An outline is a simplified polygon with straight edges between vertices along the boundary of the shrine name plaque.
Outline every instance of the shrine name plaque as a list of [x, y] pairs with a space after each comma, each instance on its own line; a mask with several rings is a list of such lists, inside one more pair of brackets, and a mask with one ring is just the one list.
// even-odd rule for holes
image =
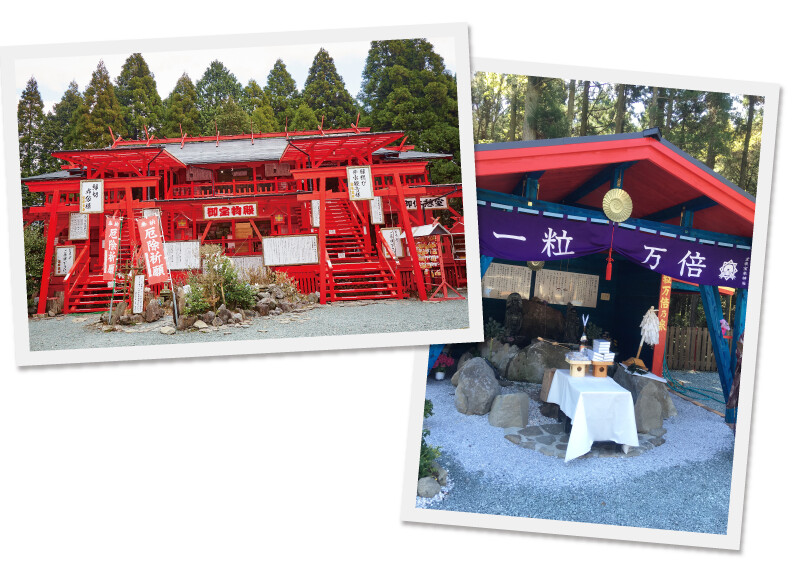
[[266, 237], [262, 238], [264, 265], [273, 266], [315, 264], [319, 262], [318, 238], [316, 234], [311, 235], [299, 235]]
[[589, 307], [593, 308], [597, 306], [599, 279], [598, 275], [585, 274], [543, 269], [536, 273], [535, 292], [536, 297], [549, 303], [565, 305], [569, 303], [575, 306]]
[[164, 252], [166, 257], [167, 265], [170, 270], [177, 270], [200, 269], [200, 243], [197, 239], [188, 241], [182, 241], [164, 242]]
[[505, 299], [512, 293], [516, 292], [525, 299], [530, 299], [531, 279], [531, 269], [525, 266], [521, 266], [492, 262], [482, 279], [482, 296], [486, 298]]
[[70, 213], [68, 237], [69, 240], [84, 240], [88, 239], [89, 231], [89, 218], [87, 214], [81, 213]]
[[[381, 228], [381, 232], [389, 247], [396, 258], [404, 257], [405, 255], [403, 241], [401, 237], [402, 233], [402, 228]], [[388, 254], [384, 249], [384, 256], [389, 258]]]

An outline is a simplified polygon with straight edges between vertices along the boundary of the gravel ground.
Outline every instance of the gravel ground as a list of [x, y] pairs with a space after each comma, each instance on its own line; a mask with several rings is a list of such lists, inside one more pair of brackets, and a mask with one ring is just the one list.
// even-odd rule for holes
[[[726, 534], [733, 449], [733, 434], [720, 417], [677, 397], [672, 397], [679, 415], [664, 422], [666, 443], [637, 457], [576, 459], [568, 463], [515, 445], [504, 439], [504, 430], [489, 425], [487, 416], [468, 416], [458, 413], [454, 406], [454, 388], [449, 380], [428, 382], [426, 394], [434, 402], [434, 415], [424, 422], [431, 433], [426, 442], [442, 448], [441, 465], [448, 470], [452, 485], [448, 494], [436, 503], [417, 498], [417, 506], [447, 510], [719, 534]], [[529, 386], [533, 392], [538, 392], [538, 386]]]
[[317, 306], [311, 310], [274, 316], [255, 317], [249, 327], [228, 326], [206, 333], [195, 330], [180, 331], [172, 335], [161, 334], [158, 330], [163, 326], [173, 326], [171, 316], [165, 316], [161, 321], [124, 327], [122, 331], [103, 333], [94, 325], [99, 319], [99, 314], [71, 314], [53, 318], [29, 319], [30, 349], [34, 351], [144, 345], [251, 340], [415, 331], [465, 329], [469, 326], [467, 300], [424, 302], [415, 300], [368, 301], [340, 302]]
[[724, 399], [718, 372], [703, 372], [691, 370], [679, 370], [677, 371], [670, 371], [671, 376], [676, 380], [685, 382], [687, 386], [703, 389], [707, 395], [710, 393], [716, 396], [721, 401], [716, 401], [709, 399], [704, 399], [704, 395], [687, 390], [687, 397], [693, 399], [702, 403], [708, 407], [724, 414], [725, 407], [724, 403]]

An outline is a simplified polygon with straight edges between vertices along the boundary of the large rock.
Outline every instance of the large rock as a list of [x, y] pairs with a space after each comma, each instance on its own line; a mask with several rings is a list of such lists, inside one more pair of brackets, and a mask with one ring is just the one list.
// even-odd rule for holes
[[230, 320], [232, 316], [232, 311], [228, 310], [225, 304], [223, 304], [217, 309], [216, 316], [225, 323], [226, 323]]
[[265, 293], [264, 292], [265, 296], [258, 301], [256, 305], [256, 309], [261, 316], [269, 315], [269, 312], [277, 307], [277, 303], [275, 301], [272, 297]]
[[489, 412], [495, 397], [499, 394], [500, 386], [495, 376], [494, 371], [487, 361], [481, 358], [475, 358], [467, 362], [460, 372], [458, 385], [455, 394], [455, 406], [459, 412], [469, 415], [482, 415]]
[[516, 345], [504, 343], [497, 339], [490, 339], [478, 346], [480, 352], [480, 356], [489, 361], [496, 369], [500, 376], [506, 377], [508, 366], [512, 359], [519, 353], [520, 349]]
[[527, 340], [541, 337], [559, 340], [563, 340], [565, 327], [564, 316], [561, 311], [536, 298], [525, 300], [513, 294], [507, 300], [505, 326], [507, 334], [517, 340]]
[[553, 378], [557, 369], [555, 368], [550, 368], [545, 371], [543, 376], [542, 385], [539, 396], [541, 401], [546, 402], [548, 401], [550, 387], [551, 387]]
[[518, 427], [526, 427], [528, 424], [530, 397], [526, 393], [520, 392], [509, 394], [495, 396], [488, 418], [490, 425], [503, 428]]
[[624, 366], [617, 366], [613, 378], [618, 384], [632, 392], [634, 403], [638, 402], [639, 397], [646, 388], [652, 388], [661, 406], [662, 418], [666, 419], [677, 415], [677, 410], [675, 406], [666, 384], [657, 380], [639, 375], [633, 375], [624, 370]]
[[634, 406], [634, 411], [637, 429], [637, 432], [648, 433], [653, 430], [659, 429], [663, 427], [662, 407], [658, 395], [658, 389], [653, 385], [647, 385], [641, 390]]
[[545, 371], [551, 368], [566, 368], [565, 356], [568, 351], [566, 348], [543, 341], [535, 341], [515, 355], [508, 365], [506, 375], [507, 379], [532, 383], [542, 383]]
[[431, 477], [425, 477], [418, 480], [418, 486], [417, 495], [426, 498], [431, 498], [439, 494], [441, 487], [435, 478]]
[[163, 310], [159, 304], [157, 299], [153, 298], [147, 304], [143, 315], [145, 321], [149, 323], [154, 322], [162, 318], [164, 314]]
[[193, 326], [198, 320], [196, 316], [182, 315], [178, 317], [177, 330], [185, 330]]
[[179, 315], [183, 315], [185, 313], [186, 297], [187, 295], [185, 291], [183, 286], [174, 286], [173, 290], [175, 295]]
[[119, 301], [114, 307], [111, 316], [109, 324], [114, 325], [120, 324], [120, 321], [125, 312], [127, 308], [127, 304], [123, 301]]
[[214, 311], [209, 310], [200, 317], [201, 318], [203, 322], [210, 325], [214, 319], [216, 315]]

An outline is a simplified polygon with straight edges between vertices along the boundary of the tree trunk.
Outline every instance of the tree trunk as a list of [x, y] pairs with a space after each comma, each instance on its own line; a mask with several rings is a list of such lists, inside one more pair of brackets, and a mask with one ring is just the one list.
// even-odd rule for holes
[[525, 111], [523, 127], [523, 140], [534, 140], [538, 138], [537, 131], [537, 110], [541, 94], [541, 89], [540, 84], [542, 77], [537, 77], [527, 76], [527, 85], [525, 99]]
[[662, 131], [662, 134], [665, 138], [669, 134], [671, 130], [671, 126], [674, 104], [674, 96], [670, 90], [665, 89], [667, 100], [666, 117]]
[[518, 122], [517, 118], [518, 100], [518, 90], [516, 82], [512, 82], [511, 87], [510, 111], [509, 128], [507, 138], [507, 140], [514, 141], [516, 140]]
[[626, 99], [627, 86], [623, 84], [617, 84], [617, 97], [615, 111], [615, 133], [619, 134], [623, 132], [625, 127]]
[[708, 136], [707, 155], [705, 163], [713, 171], [717, 155], [717, 142], [716, 129], [718, 114], [718, 103], [714, 96], [712, 95], [709, 100], [708, 117], [708, 128], [707, 126]]
[[743, 147], [742, 159], [740, 169], [738, 185], [742, 188], [745, 188], [748, 166], [748, 162], [749, 146], [752, 135], [752, 128], [755, 109], [755, 96], [746, 96], [748, 103], [748, 113], [746, 125], [746, 130]]
[[572, 136], [573, 123], [574, 119], [575, 94], [576, 88], [576, 80], [571, 79], [569, 83], [568, 102], [567, 110], [568, 130], [568, 136]]
[[588, 129], [589, 94], [590, 82], [585, 80], [583, 83], [583, 97], [581, 109], [580, 136], [586, 136]]
[[648, 124], [650, 128], [660, 127], [661, 109], [659, 106], [659, 100], [661, 89], [658, 87], [651, 87], [652, 95], [648, 110]]

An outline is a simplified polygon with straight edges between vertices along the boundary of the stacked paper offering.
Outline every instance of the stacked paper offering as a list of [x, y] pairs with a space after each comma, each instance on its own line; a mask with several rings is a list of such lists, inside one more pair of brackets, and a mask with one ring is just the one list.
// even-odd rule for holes
[[592, 348], [595, 353], [606, 353], [610, 352], [610, 346], [611, 342], [608, 340], [598, 339], [594, 339]]
[[598, 362], [613, 362], [615, 357], [615, 353], [611, 352], [607, 352], [603, 353], [597, 352], [587, 348], [587, 353], [590, 359], [590, 360]]

